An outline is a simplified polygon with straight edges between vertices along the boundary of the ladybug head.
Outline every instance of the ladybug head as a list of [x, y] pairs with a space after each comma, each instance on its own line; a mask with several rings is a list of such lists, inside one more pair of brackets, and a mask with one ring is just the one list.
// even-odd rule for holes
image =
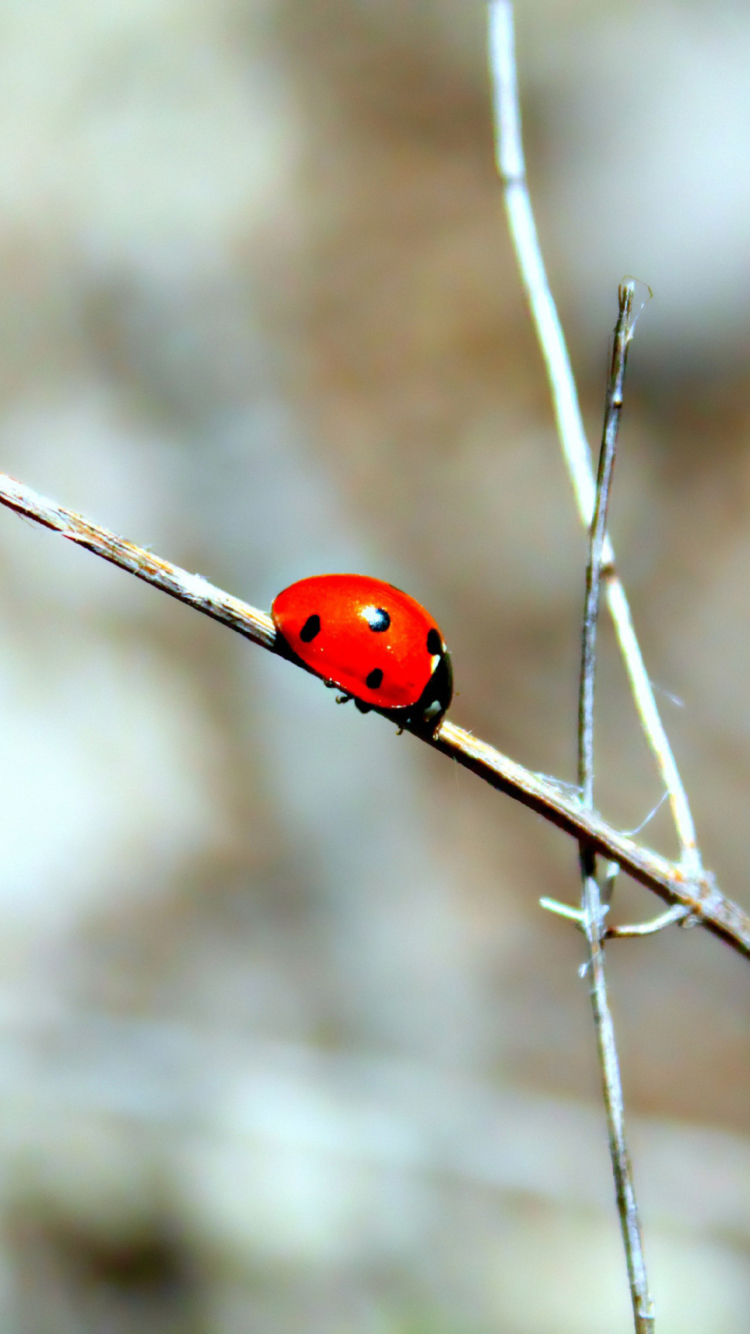
[[451, 703], [453, 692], [453, 676], [450, 655], [442, 645], [438, 663], [419, 700], [408, 711], [408, 722], [418, 727], [427, 726], [430, 732], [435, 730]]

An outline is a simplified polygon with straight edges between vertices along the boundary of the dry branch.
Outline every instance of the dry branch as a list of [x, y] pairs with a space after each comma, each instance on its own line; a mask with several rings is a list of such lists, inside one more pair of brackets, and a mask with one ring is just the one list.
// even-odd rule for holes
[[[609, 1148], [626, 1260], [636, 1334], [654, 1334], [654, 1313], [649, 1288], [633, 1174], [625, 1136], [623, 1091], [613, 1021], [607, 993], [604, 945], [605, 934], [603, 898], [596, 876], [596, 855], [584, 841], [579, 845], [582, 879], [581, 920], [588, 944], [590, 989], [608, 1131]], [[582, 637], [578, 729], [578, 774], [582, 805], [593, 811], [594, 791], [594, 716], [597, 632], [608, 513], [621, 414], [628, 349], [634, 330], [633, 306], [634, 284], [631, 280], [620, 287], [618, 321], [615, 329], [589, 545]], [[608, 886], [614, 886], [614, 877], [608, 877]]]
[[[416, 734], [424, 741], [571, 835], [579, 843], [584, 840], [593, 850], [618, 863], [626, 872], [671, 905], [685, 906], [702, 925], [750, 958], [750, 920], [743, 910], [720, 892], [709, 872], [690, 877], [683, 865], [676, 864], [613, 829], [594, 811], [586, 810], [575, 792], [549, 778], [530, 771], [450, 721], [445, 719], [434, 735]], [[271, 617], [225, 592], [198, 575], [192, 574], [49, 500], [8, 476], [0, 474], [0, 503], [54, 531], [184, 603], [222, 623], [268, 650], [281, 653]]]
[[[489, 61], [493, 96], [497, 166], [502, 184], [510, 234], [547, 371], [560, 442], [583, 526], [588, 530], [592, 519], [595, 491], [592, 463], [566, 343], [547, 278], [528, 191], [522, 142], [514, 41], [513, 9], [511, 0], [489, 0]], [[688, 799], [663, 727], [633, 625], [626, 594], [615, 569], [615, 554], [607, 537], [602, 558], [612, 572], [607, 581], [607, 601], [643, 731], [655, 757], [666, 790], [681, 847], [682, 863], [689, 876], [701, 876], [701, 860]]]

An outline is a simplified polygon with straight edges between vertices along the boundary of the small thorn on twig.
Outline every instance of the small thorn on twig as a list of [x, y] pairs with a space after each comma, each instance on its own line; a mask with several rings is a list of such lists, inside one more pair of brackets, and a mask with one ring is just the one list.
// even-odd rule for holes
[[582, 930], [583, 914], [581, 910], [572, 906], [547, 897], [542, 897], [539, 901], [540, 906], [545, 910], [572, 921]]

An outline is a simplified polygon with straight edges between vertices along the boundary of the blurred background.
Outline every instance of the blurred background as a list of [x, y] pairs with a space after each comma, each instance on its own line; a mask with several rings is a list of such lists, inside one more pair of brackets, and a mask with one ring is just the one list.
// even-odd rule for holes
[[[617, 1334], [631, 1327], [578, 933], [538, 909], [539, 896], [577, 897], [577, 850], [559, 833], [383, 721], [336, 706], [318, 682], [48, 533], [0, 512], [0, 1321], [7, 1334]], [[554, 436], [547, 388], [510, 252], [492, 158], [482, 3], [459, 0], [0, 0], [0, 468], [263, 608], [290, 581], [327, 569], [367, 571], [406, 588], [434, 611], [452, 648], [458, 693], [451, 716], [533, 769], [574, 780], [576, 693], [585, 550]], [[750, 12], [737, 0], [620, 6], [608, 0], [523, 0], [518, 43], [529, 175], [551, 278], [568, 333], [592, 440], [598, 437], [617, 283], [631, 273], [654, 288], [633, 347], [611, 527], [644, 650], [695, 813], [703, 853], [726, 893], [748, 905], [750, 574]], [[750, 1314], [750, 1155], [747, 964], [707, 933], [674, 931], [608, 950], [632, 1143], [661, 1334], [746, 1331]], [[620, 829], [638, 827], [661, 796], [607, 626], [600, 651], [597, 803]], [[659, 902], [623, 881], [614, 906], [619, 921], [649, 916]], [[671, 856], [675, 843], [663, 809], [641, 837]]]

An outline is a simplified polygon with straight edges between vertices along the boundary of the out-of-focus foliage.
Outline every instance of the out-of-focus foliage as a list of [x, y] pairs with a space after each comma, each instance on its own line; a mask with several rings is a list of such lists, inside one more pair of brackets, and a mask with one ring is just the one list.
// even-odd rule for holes
[[[337, 708], [321, 685], [52, 536], [0, 512], [0, 1002], [0, 1309], [7, 1334], [455, 1334], [617, 1334], [630, 1326], [577, 935], [537, 909], [539, 895], [576, 896], [576, 852], [562, 837], [376, 718]], [[453, 716], [533, 768], [572, 780], [584, 546], [556, 446], [545, 384], [505, 233], [492, 159], [481, 6], [446, 0], [126, 0], [7, 0], [0, 8], [0, 468], [258, 604], [308, 573], [355, 568], [392, 580], [430, 605], [452, 646], [458, 691]], [[746, 897], [750, 625], [750, 318], [746, 183], [750, 17], [731, 1], [641, 6], [523, 0], [519, 45], [527, 150], [540, 228], [596, 439], [617, 282], [631, 272], [654, 287], [633, 351], [611, 522], [622, 569], [710, 864], [731, 896]], [[713, 939], [676, 930], [652, 941], [611, 947], [611, 977], [660, 1331], [739, 1333], [750, 1312], [747, 967]], [[661, 796], [607, 631], [600, 663], [598, 804], [621, 827], [636, 827]], [[623, 884], [616, 914], [648, 915], [652, 901]], [[664, 810], [643, 836], [670, 854], [675, 848]]]

